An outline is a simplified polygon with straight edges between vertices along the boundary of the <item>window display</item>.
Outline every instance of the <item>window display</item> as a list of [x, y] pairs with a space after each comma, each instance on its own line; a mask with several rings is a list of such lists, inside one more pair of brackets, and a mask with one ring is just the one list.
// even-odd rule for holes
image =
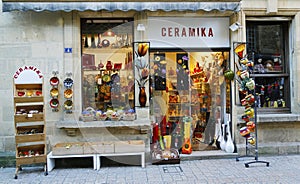
[[[134, 81], [133, 58], [133, 50], [132, 46], [133, 36], [133, 24], [128, 20], [119, 19], [115, 20], [89, 19], [82, 19], [81, 23], [82, 25], [82, 93], [83, 117], [89, 117], [90, 120], [120, 120], [124, 116], [128, 116], [130, 120], [133, 120], [132, 115], [135, 111], [134, 100]], [[94, 119], [90, 117], [91, 114], [95, 116]]]
[[247, 42], [248, 44], [247, 49], [248, 57], [254, 64], [252, 77], [255, 78], [256, 89], [258, 101], [257, 106], [260, 111], [264, 110], [269, 112], [276, 111], [286, 112], [289, 111], [290, 104], [289, 89], [289, 82], [288, 53], [287, 55], [288, 47], [288, 21], [281, 22], [267, 21], [262, 22], [256, 21], [247, 21]]

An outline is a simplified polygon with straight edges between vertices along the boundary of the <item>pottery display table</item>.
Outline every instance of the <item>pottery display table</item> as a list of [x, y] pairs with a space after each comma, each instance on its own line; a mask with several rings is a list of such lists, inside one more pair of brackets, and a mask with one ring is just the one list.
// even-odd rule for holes
[[94, 142], [60, 143], [56, 144], [51, 152], [47, 156], [47, 163], [48, 171], [52, 171], [55, 166], [55, 159], [62, 158], [72, 158], [89, 157], [93, 157], [93, 170], [99, 170], [101, 166], [101, 157], [104, 157], [139, 156], [141, 157], [141, 165], [144, 169], [145, 165], [145, 145], [144, 141], [140, 140], [130, 140], [128, 141], [124, 141]]
[[53, 152], [50, 152], [47, 156], [47, 166], [48, 172], [53, 170], [55, 166], [55, 159], [64, 158], [77, 158], [88, 157], [92, 157], [93, 159], [93, 169], [96, 170], [97, 168], [97, 158], [96, 154], [82, 154], [78, 155], [80, 154], [68, 155], [53, 155]]
[[111, 153], [97, 154], [96, 157], [97, 166], [97, 170], [100, 170], [101, 164], [100, 157], [104, 157], [119, 156], [141, 156], [141, 167], [144, 168], [145, 166], [145, 152], [129, 152], [125, 153]]
[[105, 153], [97, 154], [97, 169], [99, 170], [101, 166], [100, 159], [101, 156], [105, 157], [114, 156], [141, 156], [141, 165], [144, 169], [145, 165], [145, 145], [144, 141], [140, 140], [132, 140], [128, 141], [114, 141], [114, 151], [109, 153]]

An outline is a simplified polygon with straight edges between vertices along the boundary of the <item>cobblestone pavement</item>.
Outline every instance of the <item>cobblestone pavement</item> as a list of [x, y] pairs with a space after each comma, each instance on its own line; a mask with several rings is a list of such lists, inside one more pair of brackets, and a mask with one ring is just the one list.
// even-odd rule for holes
[[252, 158], [241, 158], [238, 162], [234, 159], [218, 159], [196, 160], [181, 161], [180, 164], [170, 165], [155, 165], [147, 164], [145, 168], [138, 166], [104, 167], [97, 171], [90, 168], [69, 168], [65, 169], [59, 168], [53, 170], [45, 177], [42, 167], [24, 167], [22, 171], [18, 174], [18, 179], [14, 179], [15, 168], [0, 168], [0, 183], [27, 183], [44, 183], [48, 183], [55, 184], [59, 183], [70, 184], [102, 183], [109, 184], [136, 184], [152, 183], [159, 184], [185, 184], [187, 183], [192, 184], [211, 183], [215, 184], [222, 183], [265, 183], [269, 184], [282, 183], [295, 184], [300, 183], [300, 155], [287, 155], [285, 156], [276, 156], [264, 157], [260, 156], [257, 160], [266, 161], [270, 163], [269, 167], [262, 163], [249, 164], [249, 169], [245, 167], [244, 163], [255, 160]]

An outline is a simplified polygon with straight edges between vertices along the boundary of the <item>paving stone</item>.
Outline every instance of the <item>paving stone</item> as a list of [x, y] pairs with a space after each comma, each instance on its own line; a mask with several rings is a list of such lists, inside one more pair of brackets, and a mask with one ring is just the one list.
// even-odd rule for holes
[[[300, 166], [300, 155], [280, 155], [282, 156], [259, 157], [259, 160], [264, 160], [270, 163], [268, 168], [265, 163], [257, 163], [249, 164], [249, 168], [246, 168], [244, 164], [250, 160], [243, 161], [241, 160], [237, 162], [235, 159], [215, 159], [203, 160], [183, 161], [179, 164], [171, 165], [146, 165], [146, 169], [139, 166], [109, 167], [102, 168], [98, 171], [87, 168], [68, 168], [64, 169], [58, 168], [49, 172], [48, 176], [44, 176], [43, 169], [36, 167], [23, 168], [23, 171], [20, 171], [18, 175], [18, 179], [14, 179], [15, 168], [0, 168], [0, 184], [29, 183], [49, 183], [54, 184], [58, 183], [67, 184], [95, 183], [96, 184], [114, 184], [118, 183], [131, 184], [143, 184], [147, 183], [164, 184], [181, 184], [186, 183], [190, 184], [213, 183], [239, 183], [237, 184], [245, 183], [249, 184], [258, 183], [264, 183], [269, 184], [273, 183], [294, 184], [300, 182]], [[163, 172], [166, 167], [168, 172]]]

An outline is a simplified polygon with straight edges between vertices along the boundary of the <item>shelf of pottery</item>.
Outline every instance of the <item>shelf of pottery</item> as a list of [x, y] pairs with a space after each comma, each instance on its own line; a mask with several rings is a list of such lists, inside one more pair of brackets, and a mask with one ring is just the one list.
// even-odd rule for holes
[[22, 168], [23, 165], [38, 164], [44, 163], [45, 175], [48, 175], [46, 164], [47, 166], [46, 147], [46, 130], [44, 104], [43, 77], [39, 72], [39, 76], [36, 76], [37, 73], [26, 66], [22, 69], [22, 74], [14, 78], [14, 116], [16, 151], [16, 166], [15, 179], [19, 178], [18, 177], [18, 173]]

